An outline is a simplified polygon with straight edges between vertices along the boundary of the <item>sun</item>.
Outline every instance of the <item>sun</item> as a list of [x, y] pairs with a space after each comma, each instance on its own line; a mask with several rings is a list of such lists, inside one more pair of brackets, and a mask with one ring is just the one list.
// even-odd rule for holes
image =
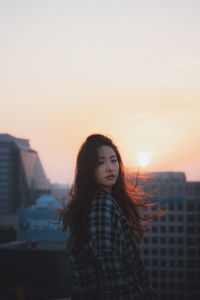
[[149, 152], [147, 151], [143, 151], [139, 153], [138, 158], [139, 165], [142, 167], [146, 167], [149, 163]]

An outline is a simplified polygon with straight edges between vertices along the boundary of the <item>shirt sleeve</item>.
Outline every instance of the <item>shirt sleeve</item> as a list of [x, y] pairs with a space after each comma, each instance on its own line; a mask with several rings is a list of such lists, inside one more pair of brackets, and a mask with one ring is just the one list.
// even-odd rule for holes
[[117, 207], [113, 201], [115, 201], [109, 196], [104, 199], [98, 199], [92, 209], [90, 216], [90, 231], [91, 237], [93, 241], [96, 246], [96, 251], [97, 269], [99, 284], [99, 288], [98, 290], [100, 299], [122, 299], [130, 299], [129, 283], [127, 282], [123, 273], [122, 241], [120, 238], [120, 228], [119, 223], [117, 219]]

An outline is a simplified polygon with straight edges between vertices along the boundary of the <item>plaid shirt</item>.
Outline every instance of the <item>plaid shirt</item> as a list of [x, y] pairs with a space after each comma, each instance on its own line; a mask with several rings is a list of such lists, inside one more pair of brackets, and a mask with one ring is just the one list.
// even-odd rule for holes
[[72, 299], [83, 300], [140, 300], [153, 299], [149, 285], [146, 271], [141, 261], [138, 251], [131, 238], [131, 226], [127, 219], [123, 214], [117, 202], [113, 199], [111, 195], [101, 190], [98, 190], [92, 200], [91, 209], [88, 216], [89, 226], [90, 240], [80, 248], [67, 249], [68, 256], [70, 262], [73, 280], [73, 294]]

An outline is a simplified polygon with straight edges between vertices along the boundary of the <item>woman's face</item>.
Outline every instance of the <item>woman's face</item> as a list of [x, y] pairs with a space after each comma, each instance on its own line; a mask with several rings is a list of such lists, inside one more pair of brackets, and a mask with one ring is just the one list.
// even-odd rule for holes
[[98, 148], [98, 149], [97, 153], [98, 157], [97, 167], [95, 171], [95, 177], [98, 184], [102, 189], [111, 194], [113, 185], [116, 183], [119, 173], [119, 164], [115, 151], [109, 146], [103, 145]]

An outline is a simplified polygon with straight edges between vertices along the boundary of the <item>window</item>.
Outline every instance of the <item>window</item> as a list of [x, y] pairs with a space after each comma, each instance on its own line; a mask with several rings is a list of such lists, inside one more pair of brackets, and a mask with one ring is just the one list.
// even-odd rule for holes
[[169, 274], [170, 279], [171, 278], [175, 278], [175, 272], [174, 271], [170, 271]]
[[195, 227], [193, 226], [188, 226], [187, 229], [187, 233], [191, 234], [195, 233]]
[[0, 179], [1, 181], [5, 181], [12, 180], [11, 174], [5, 173], [1, 174], [0, 175]]
[[186, 186], [186, 194], [187, 196], [191, 196], [192, 194], [192, 188], [191, 184], [187, 183]]
[[158, 230], [157, 226], [153, 225], [155, 226], [152, 226], [152, 232], [157, 232]]
[[3, 167], [11, 168], [12, 164], [12, 161], [6, 161], [2, 160], [1, 162], [0, 160], [0, 166]]
[[175, 238], [173, 237], [169, 237], [169, 243], [172, 245], [176, 244], [175, 243]]
[[153, 255], [157, 255], [158, 253], [158, 249], [156, 248], [152, 248], [152, 253]]
[[178, 226], [177, 229], [178, 229], [178, 233], [183, 233], [183, 226]]
[[169, 250], [169, 254], [170, 256], [175, 255], [175, 249], [174, 248], [170, 248]]
[[166, 237], [160, 237], [160, 242], [161, 244], [165, 244], [166, 242]]
[[164, 289], [168, 286], [167, 285], [165, 281], [161, 281], [163, 282], [160, 282], [160, 287]]
[[161, 259], [160, 262], [160, 264], [162, 267], [166, 266], [166, 260], [165, 259]]
[[191, 215], [187, 215], [187, 222], [192, 223], [196, 222], [195, 221], [195, 215], [193, 214]]
[[182, 237], [178, 237], [177, 239], [177, 243], [180, 245], [181, 244], [183, 244], [184, 240]]
[[153, 288], [157, 288], [158, 286], [158, 282], [156, 281], [152, 281], [152, 284]]
[[177, 185], [177, 195], [179, 196], [183, 196], [184, 194], [184, 189], [183, 185], [179, 185], [181, 184]]
[[160, 188], [160, 192], [162, 196], [165, 195], [166, 195], [167, 189], [166, 191], [166, 186], [165, 185], [161, 185]]
[[165, 271], [161, 271], [160, 274], [161, 278], [166, 278], [167, 277], [167, 273]]
[[152, 237], [152, 243], [155, 244], [157, 243], [158, 239], [157, 237]]
[[182, 248], [178, 248], [177, 253], [180, 257], [181, 256], [184, 254], [184, 249]]
[[160, 249], [160, 253], [163, 257], [163, 255], [166, 255], [166, 251], [167, 253], [166, 248], [162, 248]]
[[156, 277], [158, 277], [158, 271], [157, 270], [153, 270], [152, 272], [152, 276], [155, 278]]
[[188, 239], [187, 237], [186, 243], [187, 241], [187, 245], [194, 245], [195, 243], [195, 239], [191, 237], [189, 237]]
[[174, 281], [169, 283], [169, 288], [171, 289], [175, 289], [175, 282]]
[[175, 206], [173, 202], [170, 202], [169, 205], [169, 210], [174, 210]]
[[184, 267], [184, 261], [182, 260], [178, 260], [178, 267]]
[[169, 185], [168, 190], [169, 196], [175, 196], [175, 186], [171, 185]]
[[155, 259], [153, 259], [152, 262], [152, 266], [158, 266], [158, 261]]
[[179, 211], [180, 210], [183, 210], [183, 203], [178, 203], [177, 207]]
[[183, 279], [184, 277], [184, 273], [182, 271], [178, 271], [177, 275], [178, 277], [178, 279]]
[[169, 265], [170, 267], [174, 267], [175, 265], [175, 261], [172, 259], [169, 260]]
[[195, 211], [195, 203], [196, 202], [192, 201], [191, 202], [186, 204], [186, 207], [187, 211]]
[[183, 215], [180, 215], [179, 213], [178, 218], [178, 222], [183, 222]]
[[149, 249], [147, 248], [145, 248], [143, 249], [144, 255], [148, 255], [149, 253]]
[[149, 260], [148, 259], [144, 259], [143, 261], [145, 266], [149, 266]]
[[175, 229], [175, 227], [173, 226], [169, 226], [169, 231], [170, 233], [174, 233]]
[[160, 228], [160, 232], [163, 233], [167, 232], [166, 231], [166, 226], [163, 226], [163, 224]]
[[182, 293], [178, 293], [177, 296], [177, 300], [183, 300], [185, 296], [186, 295]]
[[199, 196], [200, 194], [200, 184], [198, 183], [197, 182], [194, 186], [194, 194], [195, 196]]
[[193, 271], [188, 271], [187, 274], [187, 278], [188, 276], [189, 280], [194, 280], [195, 278], [195, 272]]
[[165, 300], [167, 300], [167, 296], [166, 293], [160, 293], [160, 299]]
[[192, 249], [187, 249], [187, 256], [190, 257], [194, 257], [196, 254], [196, 248], [190, 248]]
[[188, 288], [191, 290], [195, 290], [196, 288], [196, 282], [190, 281], [188, 283]]
[[174, 222], [175, 218], [175, 216], [173, 215], [169, 215], [169, 220], [170, 222]]
[[184, 283], [182, 282], [178, 282], [178, 289], [184, 289]]

